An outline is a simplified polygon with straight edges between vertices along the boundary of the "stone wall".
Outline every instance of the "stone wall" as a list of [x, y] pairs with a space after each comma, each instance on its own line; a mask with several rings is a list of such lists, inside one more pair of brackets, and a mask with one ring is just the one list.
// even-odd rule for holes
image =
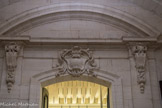
[[[64, 79], [64, 75], [57, 79], [54, 74], [59, 71], [54, 69], [58, 63], [58, 59], [61, 51], [65, 49], [70, 49], [76, 46], [78, 46], [84, 49], [88, 48], [93, 52], [93, 56], [99, 69], [94, 71], [98, 75], [98, 79], [111, 83], [111, 87], [113, 104], [113, 108], [161, 108], [162, 105], [160, 93], [159, 82], [162, 78], [162, 74], [161, 69], [162, 61], [161, 52], [162, 54], [161, 46], [162, 40], [161, 35], [162, 29], [161, 2], [157, 0], [138, 0], [134, 1], [124, 0], [103, 0], [97, 1], [91, 0], [81, 1], [65, 0], [62, 1], [58, 0], [0, 0], [0, 79], [0, 102], [21, 102], [28, 103], [33, 102], [39, 104], [41, 107], [41, 88], [45, 86]], [[76, 78], [69, 76], [66, 72], [67, 80], [71, 80]], [[83, 80], [87, 74], [85, 74], [79, 80]], [[24, 108], [26, 106], [18, 106]], [[92, 76], [87, 79], [88, 81]], [[11, 44], [10, 42], [16, 42]], [[30, 108], [35, 108], [31, 106]]]
[[[126, 46], [120, 45], [114, 47], [114, 45], [86, 45], [80, 44], [79, 46], [83, 47], [84, 48], [88, 48], [93, 51], [93, 55], [100, 69], [100, 70], [114, 74], [120, 77], [121, 79], [121, 85], [119, 82], [119, 84], [122, 88], [115, 86], [112, 90], [114, 93], [116, 98], [121, 96], [122, 98], [119, 102], [115, 100], [115, 104], [120, 106], [114, 106], [114, 108], [122, 108], [120, 107], [127, 108], [160, 108], [160, 102], [161, 102], [160, 98], [160, 94], [158, 82], [158, 75], [156, 67], [156, 60], [154, 56], [154, 52], [150, 50], [148, 52], [148, 58], [146, 64], [146, 83], [144, 93], [140, 93], [140, 88], [137, 82], [137, 71], [135, 67], [135, 62], [133, 58], [133, 56], [129, 56], [129, 52]], [[62, 45], [26, 45], [20, 53], [18, 59], [17, 63], [16, 76], [14, 85], [11, 90], [11, 93], [8, 93], [7, 87], [6, 84], [6, 65], [4, 57], [5, 56], [1, 54], [1, 66], [2, 64], [1, 71], [1, 96], [0, 100], [9, 102], [10, 101], [14, 101], [12, 102], [18, 101], [29, 102], [31, 93], [31, 85], [33, 82], [31, 84], [31, 79], [33, 76], [52, 69], [54, 67], [55, 67], [58, 62], [58, 58], [59, 54], [58, 52], [62, 51], [64, 49], [70, 49], [73, 45], [66, 46]], [[0, 50], [2, 51], [4, 55], [4, 49]], [[122, 105], [121, 107], [119, 103], [123, 103]], [[38, 88], [36, 87], [36, 89], [40, 89]], [[32, 88], [35, 87], [34, 85]], [[41, 97], [36, 97], [39, 98]]]

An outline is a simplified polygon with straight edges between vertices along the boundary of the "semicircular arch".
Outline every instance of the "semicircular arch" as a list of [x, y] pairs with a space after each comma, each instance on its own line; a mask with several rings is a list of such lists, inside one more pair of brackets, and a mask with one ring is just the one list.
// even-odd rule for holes
[[109, 7], [105, 7], [100, 5], [96, 5], [80, 3], [79, 4], [77, 3], [70, 4], [66, 3], [68, 4], [55, 5], [44, 7], [39, 7], [41, 8], [31, 10], [13, 18], [6, 23], [2, 24], [0, 27], [0, 34], [7, 35], [12, 35], [20, 32], [21, 31], [29, 29], [35, 26], [38, 26], [42, 24], [51, 22], [52, 21], [56, 21], [74, 19], [82, 19], [86, 20], [95, 21], [107, 24], [110, 24], [125, 30], [126, 31], [131, 32], [131, 33], [140, 37], [155, 36], [155, 37], [159, 35], [159, 32], [150, 26], [133, 16], [122, 11]]

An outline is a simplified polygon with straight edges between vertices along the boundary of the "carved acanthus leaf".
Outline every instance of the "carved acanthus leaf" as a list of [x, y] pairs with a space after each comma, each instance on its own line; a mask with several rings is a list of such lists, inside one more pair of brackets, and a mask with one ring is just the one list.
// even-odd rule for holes
[[12, 87], [15, 82], [15, 73], [17, 65], [17, 59], [19, 52], [21, 48], [20, 44], [19, 44], [15, 42], [7, 42], [5, 46], [6, 60], [6, 66], [7, 70], [6, 81], [8, 89], [9, 94], [10, 92]]
[[146, 64], [147, 48], [146, 44], [140, 43], [134, 43], [131, 47], [131, 51], [134, 57], [135, 62], [135, 66], [136, 68], [138, 73], [137, 78], [137, 83], [138, 83], [140, 87], [141, 93], [145, 93], [144, 92], [146, 82], [145, 73]]

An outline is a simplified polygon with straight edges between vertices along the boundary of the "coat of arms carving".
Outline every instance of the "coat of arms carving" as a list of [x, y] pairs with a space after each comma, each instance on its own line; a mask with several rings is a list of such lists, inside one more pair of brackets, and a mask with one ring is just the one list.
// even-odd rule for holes
[[97, 66], [94, 59], [92, 55], [92, 52], [89, 51], [89, 49], [81, 49], [80, 47], [76, 46], [75, 46], [71, 49], [62, 51], [58, 60], [59, 61], [59, 65], [58, 63], [57, 68], [60, 71], [55, 75], [58, 76], [59, 76], [67, 73], [75, 77], [79, 77], [81, 75], [85, 73], [89, 75], [96, 76], [93, 71], [93, 70], [97, 68]]

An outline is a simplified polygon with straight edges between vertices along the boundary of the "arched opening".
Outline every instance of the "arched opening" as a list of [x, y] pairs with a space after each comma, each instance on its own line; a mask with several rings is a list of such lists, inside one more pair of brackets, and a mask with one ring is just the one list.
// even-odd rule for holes
[[[78, 77], [75, 77], [71, 75], [66, 74], [62, 76], [56, 77], [55, 74], [59, 71], [54, 69], [52, 70], [51, 70], [34, 75], [31, 79], [30, 90], [30, 97], [29, 102], [33, 102], [34, 101], [39, 104], [39, 108], [43, 108], [44, 103], [46, 105], [45, 108], [51, 108], [46, 106], [48, 105], [49, 104], [50, 107], [50, 102], [53, 103], [50, 99], [50, 93], [48, 90], [48, 86], [52, 86], [52, 85], [70, 82], [82, 82], [96, 84], [98, 88], [99, 92], [97, 93], [100, 93], [100, 86], [103, 87], [105, 87], [105, 95], [107, 96], [108, 87], [109, 89], [109, 101], [110, 107], [107, 106], [107, 103], [101, 107], [100, 100], [101, 99], [98, 99], [98, 106], [92, 106], [94, 107], [85, 106], [88, 104], [83, 103], [83, 98], [81, 99], [83, 107], [78, 106], [80, 107], [81, 108], [118, 108], [117, 106], [121, 106], [120, 108], [123, 108], [122, 97], [122, 85], [121, 78], [115, 74], [108, 72], [100, 70], [95, 70], [94, 72], [98, 75], [96, 76], [90, 76], [86, 74], [84, 74]], [[79, 107], [73, 107], [69, 105], [72, 105], [67, 103], [67, 99], [66, 97], [66, 102], [65, 106], [67, 105], [67, 107], [64, 107], [60, 105], [60, 107], [51, 107], [52, 108], [77, 108]], [[91, 104], [94, 105], [95, 105], [94, 98], [92, 98]], [[60, 102], [63, 101], [64, 101], [65, 104], [65, 98], [61, 99], [61, 96], [60, 98]], [[43, 96], [49, 97], [49, 99], [43, 100], [44, 99], [46, 99]], [[45, 88], [48, 92], [44, 93], [44, 88]], [[70, 99], [68, 99], [71, 103], [74, 102]], [[48, 100], [49, 100], [49, 101], [47, 105], [46, 101]], [[61, 90], [58, 86], [57, 89], [59, 88], [61, 94]], [[119, 92], [116, 94], [117, 90]], [[75, 98], [75, 104], [76, 102], [77, 98], [76, 100]], [[87, 99], [86, 99], [87, 101], [91, 101]], [[104, 97], [104, 94], [101, 96]], [[59, 102], [59, 99], [56, 100]], [[120, 101], [121, 101], [121, 103], [117, 102]], [[70, 89], [68, 92], [70, 93]], [[103, 98], [103, 100], [102, 103], [104, 100]], [[58, 92], [57, 90], [56, 92]], [[85, 101], [85, 97], [84, 100]], [[119, 94], [121, 95], [118, 95]], [[78, 100], [79, 102], [79, 99]]]
[[[109, 108], [113, 108], [112, 103], [112, 102], [111, 83], [107, 81], [93, 77], [86, 76], [74, 77], [68, 75], [60, 78], [56, 78], [52, 80], [47, 82], [43, 82], [42, 85], [43, 89], [42, 90], [42, 103], [43, 108]], [[48, 97], [49, 98], [45, 100], [46, 97]], [[47, 100], [49, 100], [48, 103], [47, 102], [46, 104]]]
[[73, 80], [71, 81], [66, 81], [57, 83], [47, 86], [45, 86], [45, 89], [48, 91], [49, 95], [47, 96], [42, 97], [43, 99], [47, 97], [50, 97], [46, 100], [49, 100], [48, 103], [45, 101], [43, 105], [44, 107], [42, 108], [47, 108], [47, 104], [48, 105], [48, 108], [110, 108], [110, 104], [111, 106], [111, 108], [112, 108], [111, 101], [112, 101], [111, 96], [111, 86], [106, 86], [99, 84], [87, 81]]

